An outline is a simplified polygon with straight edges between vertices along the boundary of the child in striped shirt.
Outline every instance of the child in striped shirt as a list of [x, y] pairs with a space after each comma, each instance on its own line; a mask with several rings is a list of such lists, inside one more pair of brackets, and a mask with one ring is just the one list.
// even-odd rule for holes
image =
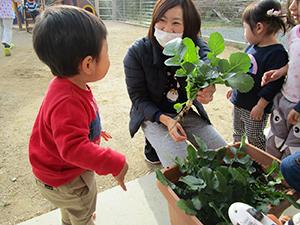
[[37, 10], [39, 7], [40, 6], [36, 3], [32, 1], [34, 0], [29, 0], [25, 2], [25, 6], [24, 7], [25, 11], [29, 11], [34, 21], [36, 17], [37, 16], [39, 15], [39, 11]]

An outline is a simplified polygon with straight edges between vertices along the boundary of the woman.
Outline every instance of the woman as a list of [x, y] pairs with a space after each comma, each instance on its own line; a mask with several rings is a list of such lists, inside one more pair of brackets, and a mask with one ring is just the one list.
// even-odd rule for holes
[[187, 156], [187, 145], [186, 140], [190, 141], [194, 146], [198, 147], [193, 135], [197, 136], [207, 144], [209, 148], [216, 149], [225, 146], [226, 142], [212, 126], [202, 104], [206, 104], [212, 101], [215, 90], [215, 86], [211, 86], [198, 92], [197, 98], [194, 102], [197, 112], [190, 110], [182, 121], [173, 128], [167, 138], [163, 141], [168, 131], [175, 122], [174, 118], [178, 115], [173, 107], [178, 102], [185, 102], [187, 99], [185, 87], [186, 83], [185, 78], [178, 78], [174, 76], [178, 67], [168, 67], [164, 65], [164, 61], [169, 58], [162, 53], [164, 47], [167, 42], [177, 37], [188, 37], [192, 39], [196, 45], [200, 47], [199, 56], [204, 62], [208, 63], [207, 54], [210, 50], [204, 40], [199, 37], [201, 24], [201, 19], [199, 13], [192, 0], [158, 0], [153, 11], [152, 20], [147, 37], [140, 38], [130, 47], [124, 59], [124, 64], [127, 88], [132, 104], [130, 115], [130, 131], [132, 138], [141, 126], [146, 138], [155, 150], [163, 166], [167, 167], [174, 164], [168, 155], [172, 158]]

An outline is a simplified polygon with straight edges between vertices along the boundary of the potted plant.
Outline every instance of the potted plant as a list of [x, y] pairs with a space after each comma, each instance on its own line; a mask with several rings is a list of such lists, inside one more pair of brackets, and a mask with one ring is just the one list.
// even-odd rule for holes
[[[157, 186], [166, 198], [168, 202], [170, 217], [172, 225], [202, 225], [214, 225], [231, 224], [228, 215], [228, 209], [231, 204], [235, 202], [243, 202], [255, 208], [265, 214], [269, 213], [279, 217], [286, 208], [293, 204], [296, 208], [300, 208], [296, 200], [300, 198], [300, 194], [292, 189], [288, 189], [284, 191], [279, 191], [275, 188], [279, 186], [283, 177], [280, 171], [280, 160], [250, 144], [246, 144], [244, 137], [241, 143], [237, 143], [217, 150], [208, 149], [205, 143], [195, 136], [195, 138], [200, 148], [196, 149], [190, 144], [187, 149], [189, 155], [181, 160], [177, 157], [173, 160], [177, 165], [160, 170], [156, 169], [157, 182]], [[283, 181], [281, 186], [289, 187]]]

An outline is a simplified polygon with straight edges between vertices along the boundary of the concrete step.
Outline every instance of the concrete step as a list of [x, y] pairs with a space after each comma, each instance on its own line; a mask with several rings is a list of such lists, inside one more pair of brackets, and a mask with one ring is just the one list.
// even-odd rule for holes
[[[127, 189], [126, 193], [119, 185], [111, 189], [98, 194], [97, 198], [96, 215], [95, 225], [100, 225], [171, 225], [169, 215], [167, 203], [165, 198], [157, 187], [155, 173], [152, 173], [141, 178], [126, 183]], [[53, 211], [20, 223], [20, 225], [56, 225], [60, 224], [61, 215], [59, 209]]]

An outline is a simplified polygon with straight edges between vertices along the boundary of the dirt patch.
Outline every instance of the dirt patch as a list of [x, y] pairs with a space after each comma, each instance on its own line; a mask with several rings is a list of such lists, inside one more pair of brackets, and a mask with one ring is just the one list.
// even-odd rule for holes
[[[1, 152], [0, 179], [0, 224], [15, 224], [47, 212], [53, 209], [52, 205], [42, 198], [35, 185], [28, 158], [28, 142], [34, 121], [50, 81], [53, 77], [48, 67], [39, 61], [32, 47], [32, 34], [16, 28], [13, 31], [13, 42], [15, 46], [12, 50], [12, 56], [6, 58], [2, 52], [0, 56], [0, 122], [1, 126], [0, 135]], [[142, 152], [144, 143], [144, 138], [140, 129], [133, 139], [130, 136], [128, 128], [130, 103], [126, 88], [125, 77], [123, 70], [123, 59], [130, 45], [138, 38], [147, 35], [147, 28], [109, 21], [105, 21], [109, 32], [108, 39], [111, 66], [107, 75], [103, 80], [90, 84], [100, 109], [101, 119], [103, 127], [114, 137], [107, 142], [103, 140], [101, 146], [109, 147], [126, 155], [130, 167], [126, 178], [127, 182], [146, 175], [161, 167], [151, 165], [145, 162]], [[231, 142], [232, 125], [231, 114], [231, 105], [225, 96], [228, 88], [221, 86], [217, 86], [217, 91], [214, 96], [214, 101], [205, 107], [214, 125], [227, 141]], [[109, 176], [96, 176], [99, 193], [118, 185], [110, 174]], [[228, 46], [222, 56], [228, 58], [230, 53], [241, 50]]]

